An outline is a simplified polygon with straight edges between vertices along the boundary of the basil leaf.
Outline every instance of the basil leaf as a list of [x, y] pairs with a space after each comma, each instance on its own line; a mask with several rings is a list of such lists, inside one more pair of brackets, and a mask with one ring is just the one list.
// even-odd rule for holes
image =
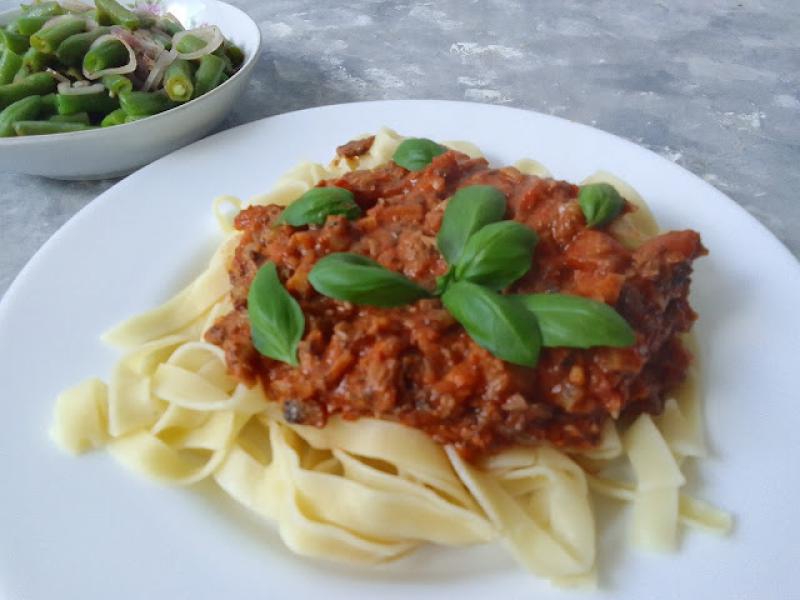
[[393, 160], [396, 164], [410, 171], [418, 171], [423, 169], [431, 162], [433, 158], [442, 154], [447, 151], [447, 148], [427, 138], [409, 138], [400, 143], [394, 153]]
[[297, 354], [297, 347], [305, 328], [305, 319], [299, 304], [287, 291], [280, 282], [275, 264], [267, 261], [259, 270], [251, 283], [248, 295], [248, 316], [250, 323], [252, 341], [255, 348], [264, 356], [296, 366], [298, 365]]
[[442, 296], [442, 303], [476, 343], [497, 357], [508, 362], [524, 366], [533, 367], [538, 361], [541, 344], [541, 337], [536, 320], [524, 306], [510, 297], [501, 295], [482, 286], [467, 282], [452, 282]]
[[618, 192], [612, 185], [605, 183], [595, 183], [581, 186], [578, 197], [578, 201], [587, 223], [587, 227], [593, 227], [603, 225], [611, 221], [621, 212], [625, 202]]
[[486, 225], [501, 220], [506, 212], [506, 197], [498, 188], [486, 185], [474, 185], [459, 189], [449, 201], [445, 210], [441, 226], [437, 238], [437, 244], [440, 251], [449, 264], [455, 264], [460, 257], [466, 243], [470, 236]]
[[488, 224], [470, 237], [458, 262], [455, 266], [455, 280], [467, 280], [473, 283], [484, 285], [495, 290], [499, 290], [506, 287], [521, 277], [531, 269], [534, 248], [538, 241], [538, 236], [534, 230], [514, 220]]
[[454, 276], [452, 266], [445, 274], [436, 278], [436, 287], [434, 291], [434, 295], [440, 296], [445, 291], [452, 280]]
[[278, 224], [286, 224], [297, 227], [310, 224], [317, 225], [323, 225], [329, 215], [342, 215], [351, 220], [361, 216], [361, 209], [356, 203], [352, 192], [346, 189], [337, 187], [315, 187], [306, 192], [284, 210], [276, 222]]
[[579, 296], [555, 293], [512, 296], [536, 316], [542, 335], [543, 345], [547, 347], [571, 347], [584, 349], [596, 346], [625, 347], [632, 346], [636, 340], [635, 332], [622, 316], [607, 304]]
[[357, 254], [347, 253], [333, 253], [319, 260], [310, 271], [308, 278], [315, 290], [324, 295], [339, 300], [381, 307], [394, 307], [408, 304], [431, 295], [428, 291], [400, 274], [385, 268], [372, 259]]

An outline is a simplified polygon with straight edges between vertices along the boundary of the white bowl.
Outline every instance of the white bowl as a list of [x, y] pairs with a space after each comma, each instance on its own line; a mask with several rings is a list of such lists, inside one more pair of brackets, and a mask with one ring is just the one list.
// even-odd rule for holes
[[[245, 55], [245, 63], [228, 81], [204, 95], [170, 110], [136, 122], [106, 128], [70, 133], [24, 137], [0, 138], [0, 172], [16, 172], [59, 179], [98, 179], [124, 175], [176, 149], [203, 137], [219, 124], [246, 87], [260, 53], [261, 37], [257, 24], [240, 9], [218, 0], [168, 0], [163, 3], [164, 9], [172, 13], [188, 28], [205, 24], [217, 24], [226, 37], [241, 47]], [[0, 13], [0, 24], [7, 24], [20, 14], [19, 9]]]

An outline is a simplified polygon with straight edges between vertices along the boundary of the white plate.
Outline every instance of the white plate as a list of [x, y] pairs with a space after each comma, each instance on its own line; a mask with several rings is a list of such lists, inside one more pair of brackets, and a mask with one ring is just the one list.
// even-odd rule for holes
[[101, 332], [124, 317], [157, 304], [193, 277], [219, 239], [210, 212], [210, 199], [224, 192], [246, 197], [268, 189], [276, 177], [303, 158], [327, 161], [338, 144], [386, 124], [405, 134], [475, 141], [497, 165], [528, 156], [544, 162], [558, 178], [578, 180], [600, 168], [615, 172], [641, 190], [664, 228], [696, 228], [712, 253], [698, 262], [693, 298], [701, 317], [697, 327], [707, 379], [707, 416], [714, 457], [700, 463], [693, 491], [736, 513], [735, 535], [723, 539], [690, 531], [683, 537], [681, 552], [672, 556], [639, 553], [625, 543], [625, 518], [602, 528], [599, 564], [602, 590], [597, 597], [637, 600], [675, 598], [775, 599], [800, 597], [797, 563], [800, 438], [797, 380], [800, 333], [800, 267], [787, 250], [745, 211], [700, 179], [652, 153], [611, 135], [549, 116], [492, 106], [428, 101], [355, 104], [325, 107], [274, 117], [225, 132], [169, 155], [119, 183], [74, 217], [32, 259], [0, 303], [0, 372], [3, 432], [0, 441], [0, 596], [29, 600], [180, 598], [387, 598], [459, 597], [564, 598], [569, 596], [522, 572], [500, 547], [425, 550], [397, 564], [377, 569], [351, 569], [296, 557], [283, 547], [276, 533], [206, 487], [196, 490], [165, 488], [131, 475], [102, 452], [76, 459], [61, 454], [47, 438], [54, 398], [60, 390], [90, 375], [107, 375], [115, 355], [97, 340]]

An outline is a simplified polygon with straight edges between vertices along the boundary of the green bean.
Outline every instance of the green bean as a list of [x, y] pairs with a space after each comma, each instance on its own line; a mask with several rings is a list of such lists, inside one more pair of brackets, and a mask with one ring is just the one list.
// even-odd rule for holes
[[119, 107], [117, 99], [113, 99], [104, 91], [90, 94], [68, 95], [58, 94], [56, 97], [56, 106], [58, 114], [65, 115], [69, 115], [82, 112], [106, 114], [114, 110]]
[[41, 96], [42, 108], [42, 112], [46, 114], [52, 114], [57, 113], [57, 107], [56, 102], [57, 94], [53, 93], [50, 93], [45, 95]]
[[175, 47], [176, 51], [182, 54], [185, 54], [197, 51], [207, 46], [207, 42], [196, 36], [191, 34], [188, 34], [181, 39]]
[[48, 94], [56, 88], [56, 80], [48, 73], [43, 72], [30, 75], [18, 83], [13, 83], [0, 86], [0, 108], [4, 108], [13, 103], [27, 96]]
[[29, 36], [39, 31], [48, 20], [53, 17], [47, 16], [22, 16], [15, 20], [16, 30], [20, 34]]
[[156, 22], [155, 16], [143, 12], [134, 13], [139, 21], [138, 27], [141, 28], [149, 29], [155, 26]]
[[55, 54], [60, 44], [72, 35], [85, 31], [86, 27], [86, 20], [82, 18], [74, 16], [64, 16], [63, 20], [41, 29], [30, 37], [30, 44], [42, 52], [49, 54]]
[[216, 55], [210, 54], [202, 57], [196, 73], [195, 82], [195, 88], [193, 97], [198, 97], [208, 92], [219, 85], [225, 66], [225, 62]]
[[22, 99], [15, 102], [0, 112], [0, 137], [7, 137], [15, 135], [13, 126], [18, 121], [36, 119], [41, 111], [41, 97], [37, 95], [33, 95]]
[[99, 25], [104, 26], [109, 26], [114, 25], [109, 15], [103, 11], [95, 8], [95, 19]]
[[113, 24], [119, 25], [131, 30], [137, 29], [140, 25], [140, 20], [137, 15], [114, 0], [95, 0], [95, 4], [97, 8], [99, 16], [107, 17], [109, 21]]
[[37, 135], [43, 135], [65, 133], [88, 130], [95, 128], [81, 123], [65, 122], [43, 121], [30, 121], [19, 121], [14, 124], [14, 130], [18, 136]]
[[32, 45], [25, 53], [22, 58], [23, 62], [23, 66], [28, 68], [31, 73], [42, 71], [50, 65], [53, 61], [53, 56], [40, 51]]
[[132, 91], [133, 87], [132, 81], [123, 75], [116, 74], [112, 75], [106, 75], [101, 78], [101, 82], [109, 92], [111, 96], [118, 96], [122, 93]]
[[111, 112], [106, 115], [101, 122], [101, 127], [106, 127], [123, 124], [126, 122], [127, 113], [121, 108], [119, 108]]
[[131, 123], [145, 119], [149, 118], [149, 117], [153, 115], [141, 115], [135, 116], [131, 115], [127, 115], [125, 118], [124, 123]]
[[57, 1], [49, 1], [47, 2], [41, 2], [22, 6], [22, 11], [26, 17], [38, 17], [42, 16], [51, 17], [65, 14], [65, 11]]
[[226, 40], [223, 45], [225, 53], [232, 63], [234, 70], [239, 68], [244, 63], [245, 57], [243, 50], [236, 45]]
[[32, 74], [30, 67], [23, 64], [23, 65], [16, 74], [13, 79], [11, 83], [19, 83], [23, 81]]
[[168, 14], [157, 18], [156, 27], [162, 30], [171, 36], [173, 36], [177, 33], [184, 31], [184, 29], [180, 22], [170, 14]]
[[171, 49], [172, 43], [172, 37], [169, 35], [157, 29], [151, 29], [150, 34], [154, 40], [162, 44], [167, 50]]
[[48, 120], [52, 122], [58, 122], [81, 123], [87, 125], [91, 124], [90, 118], [88, 113], [84, 112], [67, 115], [60, 115], [58, 114], [50, 116]]
[[188, 60], [177, 59], [169, 66], [165, 72], [163, 88], [170, 99], [177, 102], [185, 102], [191, 99], [194, 89], [192, 64]]
[[227, 55], [224, 50], [225, 49], [221, 46], [216, 50], [212, 54], [218, 57], [223, 60], [224, 66], [223, 73], [233, 73], [234, 69], [233, 63], [231, 59]]
[[5, 49], [0, 56], [0, 85], [4, 85], [12, 82], [16, 74], [22, 66], [23, 62], [20, 56], [11, 50]]
[[20, 55], [24, 53], [28, 48], [30, 46], [29, 37], [15, 32], [0, 28], [0, 49], [4, 48], [9, 49]]
[[173, 108], [176, 104], [170, 100], [168, 96], [161, 91], [157, 92], [128, 92], [120, 95], [120, 104], [128, 116], [146, 116], [156, 114]]
[[96, 73], [105, 69], [119, 67], [125, 65], [129, 60], [128, 50], [120, 40], [109, 40], [101, 43], [87, 52], [83, 60], [83, 69], [89, 73]]
[[60, 62], [68, 66], [75, 67], [81, 67], [85, 55], [94, 41], [102, 35], [106, 34], [111, 30], [107, 27], [99, 27], [94, 30], [75, 34], [64, 40], [58, 47], [56, 54]]

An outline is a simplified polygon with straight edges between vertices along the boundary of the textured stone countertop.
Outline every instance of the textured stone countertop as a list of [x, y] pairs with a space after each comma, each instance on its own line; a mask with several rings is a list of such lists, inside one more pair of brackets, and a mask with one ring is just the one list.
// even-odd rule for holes
[[[229, 0], [249, 12], [259, 24], [264, 38], [263, 54], [245, 98], [225, 123], [225, 127], [283, 112], [320, 105], [363, 100], [420, 98], [449, 99], [502, 104], [557, 115], [615, 133], [653, 150], [702, 177], [745, 207], [800, 257], [800, 3], [796, 0], [688, 0], [654, 1], [625, 0], [586, 2], [579, 0], [439, 0], [435, 1], [357, 0], [338, 2], [307, 0]], [[0, 174], [0, 295], [30, 257], [56, 229], [115, 181], [61, 182], [11, 174]], [[19, 0], [0, 0], [0, 11], [16, 6]]]

